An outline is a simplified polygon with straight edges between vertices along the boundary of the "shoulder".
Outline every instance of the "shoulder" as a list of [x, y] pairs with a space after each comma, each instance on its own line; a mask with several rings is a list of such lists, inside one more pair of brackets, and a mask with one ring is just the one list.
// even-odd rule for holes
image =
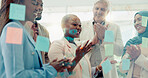
[[120, 27], [116, 24], [111, 22], [105, 22], [110, 25], [109, 26], [116, 28], [118, 28]]
[[21, 25], [17, 22], [13, 21], [8, 23], [5, 25], [5, 28], [10, 27], [23, 28], [21, 26], [23, 25]]
[[81, 23], [83, 28], [84, 25], [85, 27], [88, 26], [92, 26], [92, 24], [93, 20], [89, 20], [87, 21], [82, 21]]
[[38, 23], [39, 30], [42, 34], [44, 36], [49, 38], [49, 33], [47, 29], [45, 27]]
[[2, 31], [3, 34], [6, 34], [7, 30], [8, 27], [13, 28], [22, 28], [23, 26], [17, 22], [13, 21], [8, 23], [4, 26], [4, 27]]
[[65, 44], [64, 43], [65, 41], [61, 39], [62, 40], [57, 40], [53, 41], [51, 45], [61, 46]]

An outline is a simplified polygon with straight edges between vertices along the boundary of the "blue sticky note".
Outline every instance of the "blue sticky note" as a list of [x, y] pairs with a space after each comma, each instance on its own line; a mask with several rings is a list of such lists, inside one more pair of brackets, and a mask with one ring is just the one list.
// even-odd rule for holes
[[112, 71], [112, 66], [109, 60], [107, 59], [106, 61], [101, 64], [102, 68], [104, 73], [107, 74], [111, 69]]
[[130, 59], [123, 59], [122, 62], [122, 70], [129, 70], [130, 66]]
[[105, 56], [113, 56], [114, 46], [113, 44], [106, 44], [104, 45], [105, 51]]
[[147, 25], [147, 23], [148, 17], [142, 16], [142, 26], [146, 27]]
[[10, 8], [9, 19], [19, 20], [24, 21], [25, 19], [26, 7], [27, 6], [18, 4], [10, 3]]
[[49, 44], [50, 46], [49, 41], [49, 39], [45, 37], [39, 36], [37, 36], [37, 39], [35, 49], [39, 51], [41, 51], [48, 52], [49, 50]]
[[114, 35], [113, 31], [106, 30], [105, 33], [105, 37], [104, 42], [114, 42]]

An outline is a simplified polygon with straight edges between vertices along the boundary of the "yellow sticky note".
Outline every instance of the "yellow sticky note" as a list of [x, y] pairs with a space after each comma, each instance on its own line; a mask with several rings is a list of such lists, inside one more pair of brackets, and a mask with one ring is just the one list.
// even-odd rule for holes
[[142, 26], [146, 27], [147, 25], [147, 23], [148, 17], [142, 16]]
[[105, 51], [105, 56], [112, 56], [113, 54], [114, 48], [113, 44], [106, 44], [104, 45]]
[[142, 37], [142, 46], [143, 48], [147, 48], [148, 46], [148, 38]]
[[7, 29], [6, 38], [6, 43], [13, 44], [22, 44], [23, 30], [24, 29], [12, 27], [8, 27]]

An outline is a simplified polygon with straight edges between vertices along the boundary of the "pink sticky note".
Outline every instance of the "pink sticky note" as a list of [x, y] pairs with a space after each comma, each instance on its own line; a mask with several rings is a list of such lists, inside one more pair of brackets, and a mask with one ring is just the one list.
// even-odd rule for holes
[[23, 30], [20, 28], [9, 27], [7, 28], [6, 39], [6, 43], [15, 44], [22, 44], [22, 38]]

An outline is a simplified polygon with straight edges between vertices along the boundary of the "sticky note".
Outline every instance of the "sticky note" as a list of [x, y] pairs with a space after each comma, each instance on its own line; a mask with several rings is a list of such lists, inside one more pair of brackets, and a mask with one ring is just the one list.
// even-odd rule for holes
[[35, 49], [39, 51], [41, 51], [48, 52], [49, 50], [49, 44], [50, 46], [49, 41], [49, 39], [45, 37], [39, 36], [37, 36], [37, 39]]
[[105, 33], [105, 37], [104, 42], [114, 42], [114, 35], [113, 31], [106, 30]]
[[113, 44], [104, 44], [105, 52], [105, 56], [113, 56], [114, 46]]
[[142, 16], [142, 26], [146, 27], [147, 25], [147, 23], [148, 17]]
[[148, 46], [148, 38], [142, 37], [142, 46], [143, 48], [147, 48]]
[[130, 64], [130, 59], [123, 59], [122, 62], [122, 70], [129, 70]]
[[23, 30], [24, 29], [12, 27], [8, 27], [7, 29], [6, 38], [6, 43], [13, 44], [22, 44]]
[[109, 60], [107, 59], [106, 61], [101, 64], [102, 68], [103, 68], [103, 71], [106, 75], [111, 69], [112, 71], [112, 66]]
[[24, 21], [25, 19], [26, 7], [27, 6], [18, 4], [10, 3], [10, 8], [9, 19], [19, 20]]

